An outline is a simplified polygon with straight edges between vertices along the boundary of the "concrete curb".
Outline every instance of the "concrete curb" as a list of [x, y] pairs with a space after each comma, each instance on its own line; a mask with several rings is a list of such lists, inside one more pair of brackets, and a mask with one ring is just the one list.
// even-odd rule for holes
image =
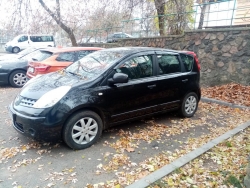
[[[156, 171], [126, 187], [129, 188], [143, 188], [148, 186], [158, 180], [168, 175], [174, 171], [175, 170], [183, 166], [194, 159], [198, 157], [202, 154], [206, 152], [218, 144], [231, 137], [250, 126], [250, 120], [229, 131], [224, 134], [200, 147], [185, 155], [181, 157], [169, 164], [164, 166]], [[250, 107], [242, 106], [231, 103], [226, 102], [208, 98], [201, 97], [201, 101], [206, 102], [216, 103], [221, 105], [228, 106], [234, 108], [243, 108], [250, 109]]]
[[229, 103], [227, 102], [214, 99], [203, 97], [201, 97], [201, 101], [204, 102], [209, 102], [218, 104], [231, 107], [232, 108], [237, 108], [246, 109], [250, 109], [250, 107], [238, 105], [233, 103]]

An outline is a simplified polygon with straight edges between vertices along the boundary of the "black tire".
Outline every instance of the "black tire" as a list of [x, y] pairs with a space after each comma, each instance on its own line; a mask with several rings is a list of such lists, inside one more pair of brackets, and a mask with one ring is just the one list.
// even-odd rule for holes
[[102, 120], [99, 115], [92, 111], [82, 111], [75, 114], [69, 118], [65, 124], [63, 129], [62, 136], [64, 141], [70, 148], [78, 150], [87, 148], [94, 144], [100, 137], [102, 133], [103, 125], [103, 124]]
[[188, 118], [193, 116], [197, 110], [198, 106], [198, 97], [196, 93], [192, 92], [191, 92], [187, 94], [184, 98], [182, 102], [181, 107], [179, 111], [180, 115], [184, 117], [188, 117]]
[[13, 53], [17, 53], [20, 52], [20, 48], [18, 47], [13, 47], [12, 51]]
[[26, 76], [26, 72], [22, 70], [15, 70], [17, 71], [13, 71], [10, 75], [9, 78], [9, 82], [12, 87], [23, 87], [28, 80]]

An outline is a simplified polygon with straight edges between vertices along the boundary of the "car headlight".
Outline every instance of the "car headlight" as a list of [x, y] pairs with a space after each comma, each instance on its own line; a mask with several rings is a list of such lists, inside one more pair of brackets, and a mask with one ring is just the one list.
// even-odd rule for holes
[[35, 108], [48, 108], [56, 104], [71, 88], [71, 86], [61, 86], [46, 93], [39, 99], [37, 100], [33, 106]]

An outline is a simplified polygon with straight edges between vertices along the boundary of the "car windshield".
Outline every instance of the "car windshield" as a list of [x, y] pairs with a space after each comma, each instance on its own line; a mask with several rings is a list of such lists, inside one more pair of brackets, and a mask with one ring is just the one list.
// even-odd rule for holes
[[80, 60], [72, 64], [65, 69], [66, 72], [76, 75], [80, 76], [82, 79], [86, 79], [89, 80], [97, 77], [102, 73], [108, 69], [115, 62], [122, 58], [124, 54], [122, 52], [116, 51], [97, 51], [86, 56]]

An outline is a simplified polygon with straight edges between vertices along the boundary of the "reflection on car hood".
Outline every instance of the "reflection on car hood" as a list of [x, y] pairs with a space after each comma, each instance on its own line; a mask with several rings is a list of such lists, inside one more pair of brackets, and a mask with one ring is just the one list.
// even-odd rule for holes
[[44, 75], [37, 78], [36, 77], [32, 79], [36, 79], [33, 81], [31, 79], [31, 82], [24, 86], [20, 93], [21, 96], [33, 99], [38, 99], [43, 95], [49, 91], [61, 86], [71, 86], [80, 82], [80, 81], [83, 82], [83, 81], [80, 77], [69, 74], [62, 71], [58, 72], [55, 72], [47, 74]]

